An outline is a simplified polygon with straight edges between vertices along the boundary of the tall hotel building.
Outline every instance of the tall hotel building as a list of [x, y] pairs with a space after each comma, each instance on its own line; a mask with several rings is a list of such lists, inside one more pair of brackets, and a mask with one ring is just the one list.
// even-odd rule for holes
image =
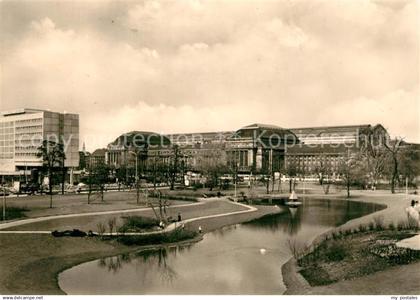
[[38, 170], [42, 165], [42, 159], [37, 156], [38, 148], [42, 143], [43, 140], [50, 140], [55, 142], [64, 141], [65, 147], [65, 167], [77, 167], [79, 164], [79, 118], [78, 114], [61, 113], [35, 109], [19, 109], [17, 110], [0, 112], [0, 175], [7, 176], [17, 176], [25, 174], [30, 174], [32, 170]]

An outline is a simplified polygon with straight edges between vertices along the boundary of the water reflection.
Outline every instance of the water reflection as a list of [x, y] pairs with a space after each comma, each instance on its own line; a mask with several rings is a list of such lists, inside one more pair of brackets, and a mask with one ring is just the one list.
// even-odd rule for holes
[[286, 207], [283, 213], [266, 217], [246, 223], [225, 227], [207, 234], [201, 242], [187, 246], [181, 246], [141, 252], [106, 258], [77, 266], [60, 274], [59, 282], [62, 289], [69, 294], [280, 294], [285, 290], [281, 275], [281, 266], [291, 256], [290, 241], [297, 244], [305, 244], [324, 231], [355, 218], [378, 210], [381, 206], [347, 201], [316, 200], [312, 199], [304, 201], [293, 215]]

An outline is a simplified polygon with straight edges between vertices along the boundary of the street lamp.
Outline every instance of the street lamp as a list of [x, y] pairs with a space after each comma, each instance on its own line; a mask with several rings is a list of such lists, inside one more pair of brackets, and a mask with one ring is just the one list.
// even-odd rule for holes
[[135, 170], [136, 188], [136, 203], [139, 204], [139, 192], [140, 194], [139, 185], [138, 168], [138, 153], [133, 151], [130, 151], [128, 152], [135, 155]]
[[130, 151], [128, 152], [135, 155], [135, 176], [137, 182], [138, 180], [138, 153], [133, 151]]
[[6, 189], [4, 184], [3, 186], [3, 207], [2, 211], [3, 221], [7, 220], [6, 219]]

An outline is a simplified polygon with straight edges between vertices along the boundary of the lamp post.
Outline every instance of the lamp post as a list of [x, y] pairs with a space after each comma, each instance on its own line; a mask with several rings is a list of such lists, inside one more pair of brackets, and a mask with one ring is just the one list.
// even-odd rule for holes
[[138, 168], [138, 153], [133, 151], [129, 151], [130, 153], [135, 155], [135, 171], [136, 189], [136, 203], [139, 204], [139, 192], [140, 194], [139, 185]]
[[6, 189], [4, 184], [3, 189], [3, 203], [2, 216], [3, 216], [2, 220], [5, 221], [6, 219]]

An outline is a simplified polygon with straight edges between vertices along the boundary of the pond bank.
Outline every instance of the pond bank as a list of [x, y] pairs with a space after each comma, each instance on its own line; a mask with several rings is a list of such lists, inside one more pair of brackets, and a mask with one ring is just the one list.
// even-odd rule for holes
[[[394, 266], [378, 272], [351, 280], [340, 281], [329, 285], [319, 286], [312, 287], [298, 271], [296, 260], [292, 257], [287, 263], [282, 266], [283, 279], [287, 289], [284, 294], [291, 295], [297, 295], [310, 294], [314, 295], [329, 294], [333, 295], [352, 294], [357, 294], [361, 295], [366, 294], [420, 294], [420, 289], [417, 283], [420, 281], [420, 275], [417, 270], [420, 266], [420, 262], [416, 262], [409, 265]], [[355, 201], [368, 202], [386, 205], [386, 209], [374, 213], [357, 219], [352, 220], [315, 238], [312, 242], [312, 246], [317, 245], [325, 238], [326, 234], [331, 234], [332, 232], [349, 230], [357, 228], [361, 224], [366, 225], [375, 218], [381, 218], [386, 225], [392, 222], [396, 225], [400, 221], [406, 220], [405, 208], [410, 205], [410, 199], [420, 199], [419, 196], [410, 195], [408, 199], [404, 194], [391, 194], [378, 191], [377, 193], [369, 192], [354, 192], [354, 196], [351, 200]]]

